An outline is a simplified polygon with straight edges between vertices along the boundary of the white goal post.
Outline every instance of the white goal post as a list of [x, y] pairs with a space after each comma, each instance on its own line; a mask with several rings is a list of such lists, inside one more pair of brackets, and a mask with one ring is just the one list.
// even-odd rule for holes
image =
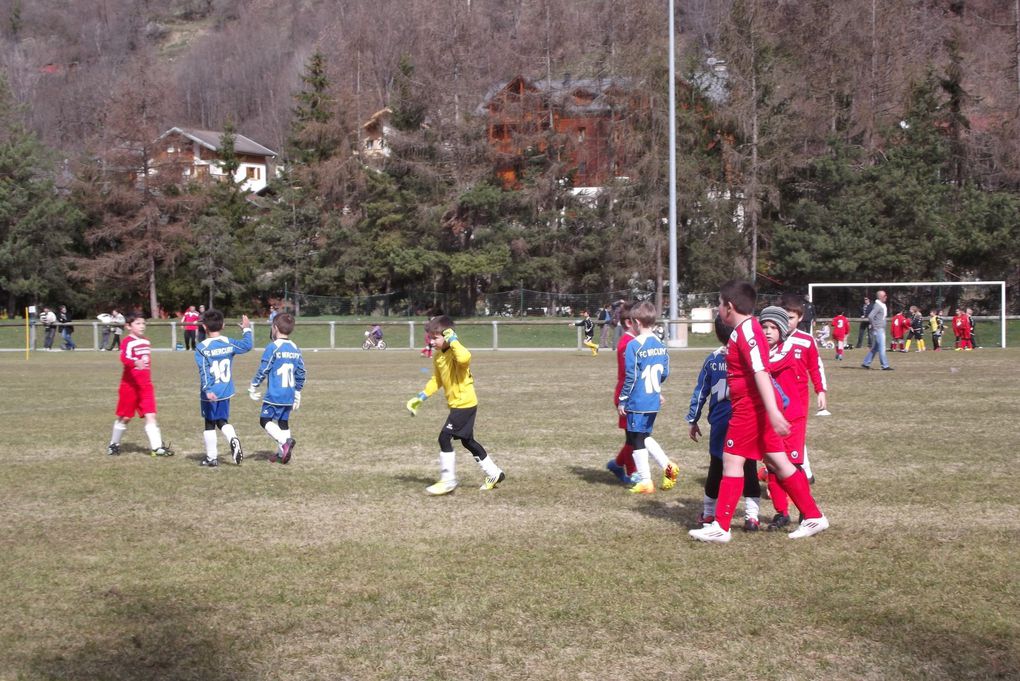
[[808, 288], [808, 299], [814, 301], [813, 290], [817, 288], [852, 288], [877, 289], [899, 287], [944, 287], [957, 286], [961, 287], [974, 286], [998, 286], [1000, 291], [1000, 347], [1006, 348], [1006, 281], [958, 281], [954, 282], [940, 281], [928, 282], [857, 282], [835, 283], [809, 283]]

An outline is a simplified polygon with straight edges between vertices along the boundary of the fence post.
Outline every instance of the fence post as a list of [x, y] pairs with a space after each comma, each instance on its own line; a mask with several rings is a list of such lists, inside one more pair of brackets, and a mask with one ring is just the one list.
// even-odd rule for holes
[[92, 322], [93, 338], [93, 350], [98, 351], [99, 347], [98, 322]]
[[415, 333], [414, 331], [415, 327], [415, 323], [412, 319], [408, 321], [409, 329], [409, 349], [415, 349]]
[[492, 332], [493, 336], [492, 349], [494, 350], [498, 350], [498, 321], [491, 321], [493, 329]]
[[329, 321], [330, 329], [330, 349], [335, 349], [335, 327], [336, 321]]
[[579, 350], [582, 348], [582, 327], [576, 327], [576, 349]]

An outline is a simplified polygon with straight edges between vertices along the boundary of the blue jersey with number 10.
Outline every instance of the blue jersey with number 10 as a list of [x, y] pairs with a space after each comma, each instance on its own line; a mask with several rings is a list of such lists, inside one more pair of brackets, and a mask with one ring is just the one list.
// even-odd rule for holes
[[232, 360], [235, 355], [247, 353], [253, 346], [253, 331], [249, 328], [243, 331], [241, 339], [236, 341], [224, 336], [209, 337], [197, 345], [194, 354], [200, 377], [200, 400], [210, 401], [206, 393], [212, 393], [216, 396], [212, 401], [218, 401], [231, 398], [234, 394], [234, 386], [232, 378]]
[[261, 359], [260, 366], [251, 382], [253, 386], [259, 386], [263, 380], [267, 380], [267, 388], [263, 399], [263, 403], [278, 406], [292, 406], [294, 402], [294, 393], [302, 390], [305, 380], [305, 370], [301, 350], [289, 339], [281, 338], [272, 342], [266, 347]]
[[666, 347], [657, 337], [648, 332], [637, 337], [628, 344], [625, 351], [625, 379], [620, 393], [619, 404], [624, 405], [627, 412], [644, 413], [657, 413], [661, 403], [661, 384], [669, 376], [669, 358]]

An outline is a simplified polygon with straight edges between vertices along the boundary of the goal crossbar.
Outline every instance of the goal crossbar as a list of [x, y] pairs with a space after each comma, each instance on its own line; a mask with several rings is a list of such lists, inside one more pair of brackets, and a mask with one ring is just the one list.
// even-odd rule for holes
[[867, 288], [876, 289], [884, 287], [888, 288], [897, 287], [923, 286], [927, 287], [972, 286], [998, 286], [1000, 290], [1000, 344], [1001, 348], [1006, 348], [1006, 283], [1003, 279], [995, 281], [958, 281], [954, 282], [940, 281], [904, 282], [841, 282], [809, 283], [808, 288], [808, 300], [813, 300], [813, 289], [818, 288]]

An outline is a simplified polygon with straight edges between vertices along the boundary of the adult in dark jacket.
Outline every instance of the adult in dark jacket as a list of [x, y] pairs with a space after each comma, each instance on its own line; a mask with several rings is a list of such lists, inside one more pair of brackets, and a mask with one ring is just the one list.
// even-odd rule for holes
[[61, 325], [60, 330], [64, 343], [63, 350], [76, 350], [76, 345], [72, 338], [74, 327], [70, 325], [71, 319], [66, 307], [62, 305], [59, 309], [57, 316], [57, 322]]
[[[872, 343], [871, 323], [868, 319], [873, 307], [873, 302], [865, 296], [862, 310], [856, 347], [860, 348], [865, 347], [870, 347]], [[863, 343], [865, 335], [867, 339], [867, 346]]]

